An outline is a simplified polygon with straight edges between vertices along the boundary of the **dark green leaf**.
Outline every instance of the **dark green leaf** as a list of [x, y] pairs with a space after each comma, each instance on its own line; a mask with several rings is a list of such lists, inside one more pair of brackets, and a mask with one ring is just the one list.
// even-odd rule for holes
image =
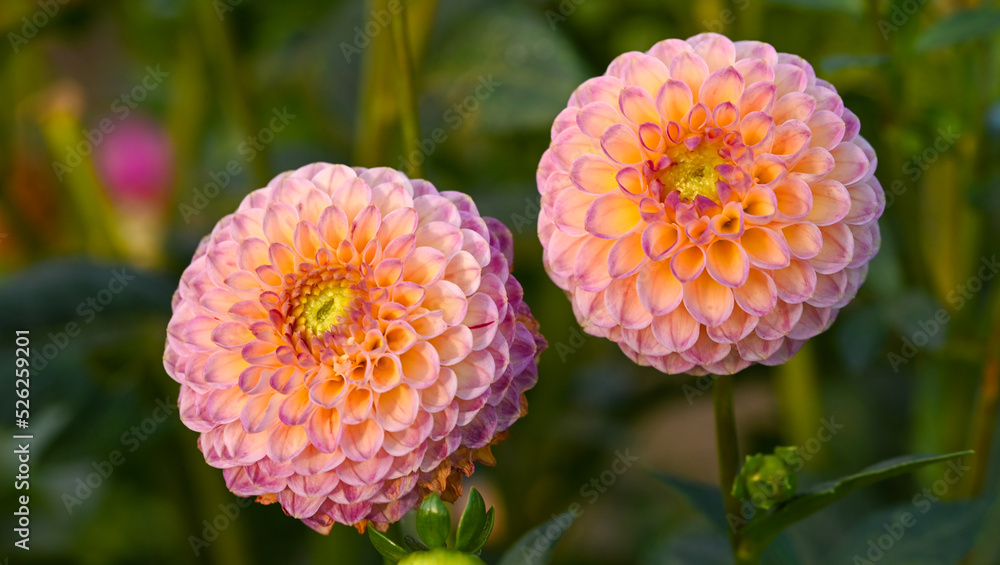
[[674, 565], [733, 565], [733, 555], [728, 538], [724, 533], [712, 530], [692, 531], [682, 530], [661, 543], [653, 552], [651, 562], [660, 563], [668, 563]]
[[771, 4], [787, 6], [808, 10], [839, 12], [854, 15], [858, 15], [862, 13], [864, 9], [864, 5], [862, 0], [768, 0]]
[[423, 121], [432, 129], [440, 125], [444, 133], [461, 132], [467, 122], [491, 133], [506, 133], [549, 127], [573, 91], [587, 76], [585, 68], [570, 42], [560, 33], [554, 33], [540, 10], [528, 10], [515, 3], [488, 3], [476, 10], [436, 46], [423, 79], [424, 89], [430, 96], [443, 102], [441, 112], [433, 114], [433, 119]]
[[889, 62], [889, 55], [881, 54], [838, 54], [825, 57], [821, 60], [820, 67], [824, 73], [832, 73], [841, 70], [847, 70], [877, 67], [885, 64]]
[[919, 51], [928, 51], [943, 48], [992, 35], [1000, 29], [1000, 10], [992, 9], [981, 9], [981, 10], [957, 12], [946, 18], [937, 22], [922, 33], [918, 38], [914, 47]]
[[656, 471], [650, 471], [653, 476], [681, 494], [699, 512], [713, 524], [720, 532], [727, 533], [729, 527], [725, 519], [724, 505], [720, 491], [716, 487], [691, 481]]
[[555, 517], [530, 531], [520, 538], [504, 555], [498, 565], [543, 565], [547, 564], [559, 540], [576, 518], [571, 513], [566, 512]]
[[449, 511], [443, 502], [437, 494], [431, 494], [424, 500], [419, 509], [417, 516], [416, 529], [422, 541], [431, 549], [444, 548], [450, 533], [451, 524]]
[[485, 502], [477, 489], [472, 488], [469, 494], [467, 503], [459, 522], [456, 538], [455, 548], [461, 551], [467, 551], [471, 545], [481, 534], [486, 521], [486, 513]]
[[495, 520], [495, 508], [492, 506], [486, 514], [484, 524], [478, 535], [465, 551], [468, 553], [477, 554], [481, 551], [483, 547], [488, 540], [494, 526]]
[[[860, 521], [834, 550], [830, 552], [826, 561], [829, 565], [855, 563], [857, 557], [883, 565], [952, 565], [961, 562], [972, 546], [975, 535], [982, 527], [987, 506], [984, 500], [954, 502], [941, 502], [932, 492], [930, 496], [918, 492], [913, 499], [905, 504], [871, 515]], [[995, 564], [997, 561], [983, 561], [979, 563]]]
[[130, 265], [101, 263], [81, 258], [69, 258], [38, 263], [0, 282], [0, 309], [4, 314], [0, 319], [0, 329], [5, 332], [26, 327], [40, 328], [74, 322], [83, 327], [98, 318], [109, 318], [121, 315], [135, 316], [143, 314], [169, 314], [171, 296], [177, 285], [176, 280], [169, 280], [162, 275], [141, 271]]
[[791, 525], [809, 516], [865, 486], [913, 471], [927, 465], [937, 463], [964, 456], [972, 455], [973, 451], [965, 451], [935, 456], [914, 455], [895, 458], [878, 463], [856, 474], [815, 486], [805, 490], [786, 503], [776, 508], [775, 511], [752, 522], [743, 530], [742, 535], [758, 550], [765, 548], [779, 533]]
[[[974, 547], [971, 554], [972, 558], [970, 565], [994, 565], [1000, 562], [1000, 538], [997, 534], [995, 525], [1000, 523], [1000, 489], [993, 487], [991, 496], [986, 496], [984, 500], [989, 500], [991, 505], [987, 510], [983, 523], [983, 527], [980, 527]], [[998, 448], [994, 446], [994, 453], [998, 452]], [[1000, 433], [996, 437], [1000, 440]], [[990, 484], [997, 485], [994, 481]]]
[[394, 542], [386, 536], [372, 527], [368, 527], [368, 532], [370, 541], [377, 551], [387, 560], [391, 563], [396, 563], [410, 552]]

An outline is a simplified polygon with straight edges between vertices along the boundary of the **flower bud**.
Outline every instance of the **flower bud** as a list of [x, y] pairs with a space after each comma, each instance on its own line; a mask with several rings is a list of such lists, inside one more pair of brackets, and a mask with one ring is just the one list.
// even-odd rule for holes
[[411, 553], [399, 561], [399, 565], [485, 565], [483, 561], [476, 556], [449, 549], [439, 549], [431, 551]]
[[757, 454], [747, 456], [744, 466], [734, 482], [732, 493], [738, 499], [749, 501], [756, 507], [767, 510], [793, 497], [797, 487], [797, 475], [796, 470], [799, 466], [797, 447], [776, 447], [773, 455]]

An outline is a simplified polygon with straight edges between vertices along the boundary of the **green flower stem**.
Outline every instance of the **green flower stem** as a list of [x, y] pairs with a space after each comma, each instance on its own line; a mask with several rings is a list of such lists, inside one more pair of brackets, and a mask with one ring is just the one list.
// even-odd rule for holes
[[733, 484], [739, 471], [739, 450], [733, 398], [733, 377], [729, 375], [716, 375], [713, 390], [713, 394], [716, 430], [716, 438], [720, 476], [720, 484], [728, 523], [733, 524], [729, 529], [730, 539], [736, 558], [737, 565], [750, 565], [757, 563], [755, 559], [742, 557], [741, 539], [740, 532], [741, 528], [736, 520], [729, 520], [730, 516], [741, 517], [741, 502], [732, 495]]
[[[969, 497], [975, 497], [981, 492], [991, 458], [991, 449], [993, 444], [1000, 401], [1000, 325], [994, 325], [986, 349], [987, 353], [978, 395], [977, 407], [972, 432], [972, 448], [977, 453], [972, 463], [973, 469], [967, 488]], [[1000, 319], [1000, 291], [995, 296], [993, 311], [995, 320]]]
[[[406, 9], [391, 18], [391, 26], [398, 74], [397, 87], [399, 103], [401, 132], [403, 139], [404, 155], [412, 155], [414, 151], [420, 152], [420, 137], [419, 118], [414, 80], [413, 61], [411, 53], [406, 21]], [[419, 178], [423, 177], [421, 165], [411, 159], [407, 159], [407, 175], [411, 178]]]
[[[798, 354], [787, 362], [775, 368], [776, 378], [775, 382], [779, 399], [779, 407], [785, 436], [784, 440], [790, 445], [804, 445], [815, 433], [815, 427], [822, 417], [822, 406], [819, 379], [816, 367], [813, 342], [805, 344]], [[814, 456], [814, 464], [821, 465], [827, 455], [826, 450], [822, 450]]]
[[[118, 225], [113, 207], [101, 185], [90, 158], [85, 158], [78, 168], [65, 174], [62, 184], [78, 218], [84, 250], [95, 256], [114, 259], [124, 256], [124, 246], [116, 227]], [[54, 159], [61, 159], [66, 147], [76, 147], [84, 141], [81, 132], [83, 128], [79, 120], [79, 112], [74, 103], [69, 103], [64, 107], [55, 106], [41, 120], [43, 133]], [[71, 98], [76, 94], [66, 93], [62, 95]]]
[[[256, 135], [259, 129], [252, 112], [252, 105], [249, 94], [253, 90], [242, 86], [244, 73], [240, 66], [230, 38], [227, 26], [217, 13], [213, 2], [195, 2], [195, 8], [199, 31], [207, 53], [211, 55], [210, 70], [217, 74], [220, 80], [213, 86], [221, 93], [221, 109], [240, 132], [242, 138]], [[249, 172], [253, 175], [255, 186], [263, 186], [271, 176], [268, 169], [268, 147], [263, 147], [249, 165]]]
[[[415, 76], [427, 46], [436, 8], [437, 0], [406, 0], [400, 3], [392, 3], [388, 0], [366, 0], [366, 13], [391, 13], [391, 21], [384, 31], [375, 35], [361, 57], [361, 80], [353, 159], [354, 165], [368, 167], [389, 166], [405, 170], [411, 176], [422, 176], [419, 165], [413, 162], [413, 148], [419, 144], [419, 130]], [[396, 134], [401, 129], [400, 136], [402, 143], [398, 145]]]

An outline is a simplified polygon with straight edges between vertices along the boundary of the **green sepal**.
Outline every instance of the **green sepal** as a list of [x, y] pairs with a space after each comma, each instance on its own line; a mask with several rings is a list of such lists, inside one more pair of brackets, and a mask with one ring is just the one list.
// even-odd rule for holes
[[444, 503], [437, 494], [433, 493], [425, 498], [418, 511], [416, 523], [416, 529], [421, 539], [430, 549], [445, 548], [450, 533], [451, 523], [449, 511]]
[[491, 507], [485, 516], [484, 524], [477, 536], [465, 551], [472, 554], [478, 554], [482, 549], [484, 547], [490, 536], [495, 522], [495, 508]]
[[472, 488], [469, 493], [467, 503], [459, 522], [456, 537], [455, 548], [461, 551], [466, 551], [479, 536], [486, 522], [486, 514], [485, 501], [477, 489]]
[[375, 549], [389, 562], [395, 564], [410, 552], [390, 539], [382, 533], [369, 526], [367, 529], [369, 538]]

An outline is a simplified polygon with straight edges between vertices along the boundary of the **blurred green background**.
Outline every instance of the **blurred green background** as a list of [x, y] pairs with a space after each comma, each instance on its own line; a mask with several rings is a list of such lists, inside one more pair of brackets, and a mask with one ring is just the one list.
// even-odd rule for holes
[[[765, 557], [768, 564], [955, 563], [1000, 564], [996, 406], [1000, 368], [1000, 285], [993, 279], [1000, 239], [1000, 8], [993, 2], [946, 0], [658, 0], [403, 0], [414, 59], [423, 152], [413, 157], [439, 189], [471, 193], [483, 214], [502, 219], [516, 235], [516, 275], [551, 347], [542, 357], [539, 385], [528, 394], [531, 412], [495, 450], [498, 467], [480, 468], [471, 480], [498, 509], [498, 524], [483, 557], [490, 564], [523, 533], [577, 503], [584, 512], [560, 543], [553, 562], [583, 564], [727, 563], [725, 538], [692, 501], [716, 480], [711, 400], [703, 381], [633, 366], [612, 343], [581, 335], [567, 301], [544, 273], [535, 227], [538, 198], [533, 176], [554, 118], [579, 82], [602, 73], [616, 54], [707, 31], [770, 42], [780, 51], [800, 54], [840, 90], [878, 154], [878, 175], [888, 195], [880, 252], [857, 299], [791, 362], [779, 368], [752, 367], [737, 378], [737, 406], [744, 452], [769, 451], [775, 445], [799, 445], [808, 456], [801, 483], [814, 484], [907, 452], [940, 453], [974, 447], [982, 453], [959, 483], [942, 488], [943, 465], [863, 491], [789, 530]], [[163, 371], [161, 360], [172, 292], [198, 241], [249, 192], [280, 172], [315, 161], [404, 168], [407, 159], [397, 124], [399, 90], [382, 0], [270, 2], [243, 0], [4, 0], [0, 7], [0, 253], [0, 363], [14, 367], [14, 330], [30, 330], [32, 343], [30, 491], [14, 490], [14, 378], [0, 385], [1, 558], [13, 563], [380, 563], [366, 539], [340, 525], [324, 538], [272, 506], [246, 505], [226, 490], [221, 473], [205, 465], [191, 432], [161, 406], [174, 406], [178, 387]], [[15, 498], [30, 494], [31, 551], [13, 548]], [[904, 510], [918, 515], [917, 524], [879, 553], [869, 549]], [[639, 459], [620, 475], [610, 470], [625, 452]], [[688, 482], [660, 480], [663, 472]]]

